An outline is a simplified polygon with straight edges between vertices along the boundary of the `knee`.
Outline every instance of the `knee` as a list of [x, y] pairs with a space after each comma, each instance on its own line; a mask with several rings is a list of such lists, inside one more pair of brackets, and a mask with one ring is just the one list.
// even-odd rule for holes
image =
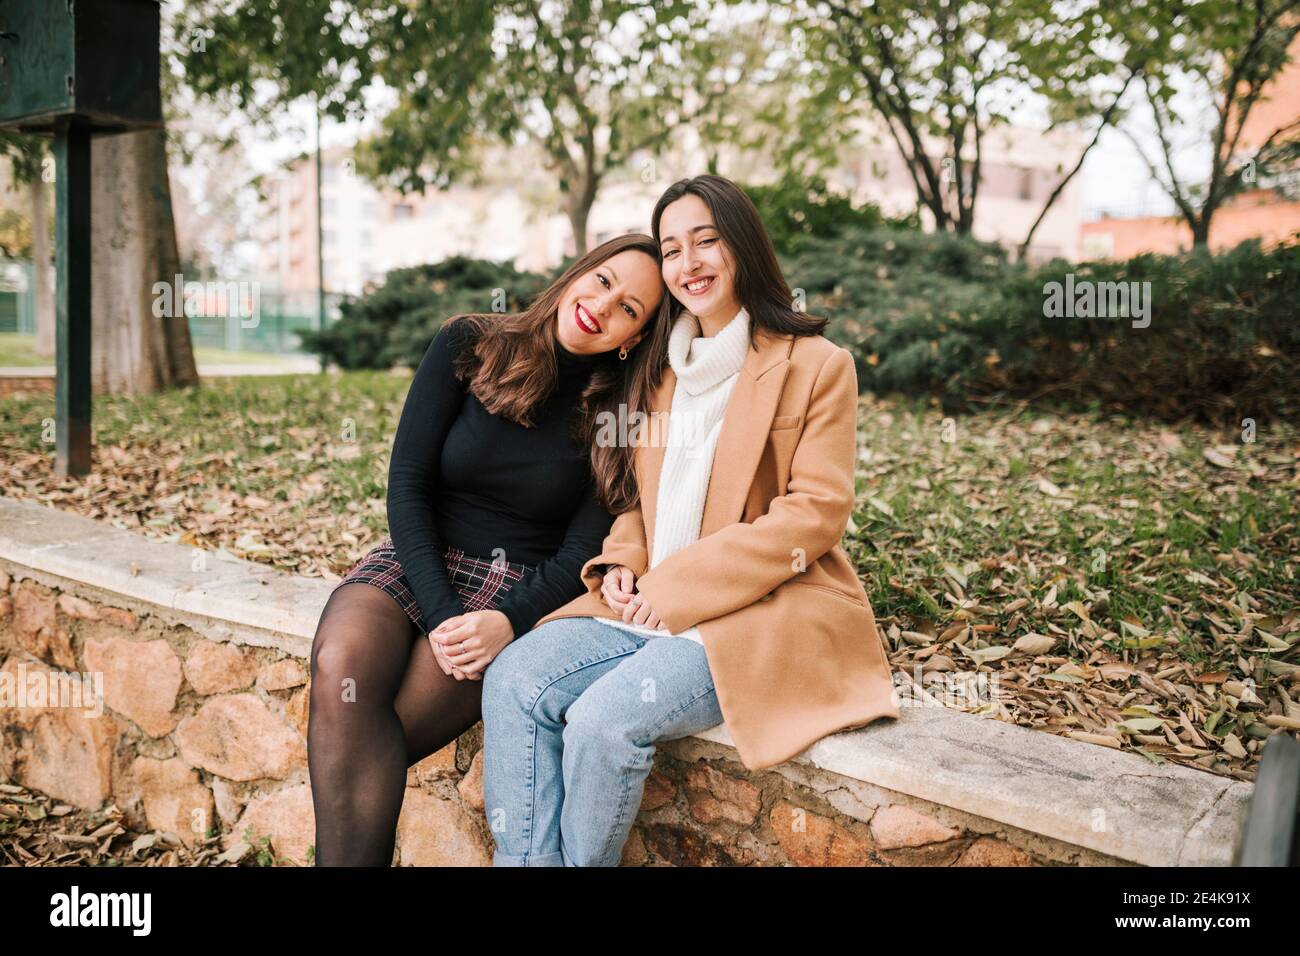
[[482, 706], [485, 716], [490, 708], [496, 709], [504, 707], [517, 708], [527, 705], [525, 690], [530, 685], [523, 655], [518, 651], [519, 641], [515, 640], [506, 646], [489, 665], [484, 672], [482, 683]]
[[341, 680], [354, 671], [353, 663], [358, 659], [357, 650], [349, 645], [348, 635], [335, 628], [326, 627], [318, 630], [314, 638], [310, 658], [310, 671], [313, 687], [329, 685], [333, 687], [336, 680]]
[[313, 713], [326, 715], [343, 713], [343, 704], [367, 709], [379, 706], [383, 703], [391, 704], [391, 697], [384, 699], [382, 694], [378, 694], [372, 681], [364, 680], [367, 660], [375, 653], [373, 646], [367, 647], [363, 634], [353, 634], [344, 629], [332, 627], [319, 630], [314, 638], [310, 661], [311, 682], [309, 692], [309, 703]]
[[587, 751], [614, 754], [642, 750], [650, 743], [646, 738], [649, 730], [638, 714], [636, 702], [616, 701], [596, 688], [581, 695], [568, 709], [564, 734], [565, 747], [579, 747]]

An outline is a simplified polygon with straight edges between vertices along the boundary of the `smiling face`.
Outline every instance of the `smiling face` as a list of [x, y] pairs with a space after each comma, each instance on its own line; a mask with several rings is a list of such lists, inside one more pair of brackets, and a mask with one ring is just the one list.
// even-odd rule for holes
[[624, 347], [631, 349], [642, 337], [642, 330], [659, 305], [663, 289], [657, 264], [649, 255], [634, 249], [627, 249], [605, 260], [573, 280], [562, 294], [557, 313], [557, 337], [564, 348], [574, 354], [594, 354]]
[[718, 328], [730, 321], [741, 308], [735, 289], [735, 265], [733, 256], [717, 228], [708, 205], [698, 196], [688, 193], [664, 208], [659, 224], [663, 280], [674, 297], [707, 326]]

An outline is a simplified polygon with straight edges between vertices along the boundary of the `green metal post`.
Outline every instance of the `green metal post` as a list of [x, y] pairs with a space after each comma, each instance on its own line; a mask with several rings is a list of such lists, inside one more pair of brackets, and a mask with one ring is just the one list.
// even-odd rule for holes
[[91, 470], [91, 182], [90, 177], [91, 129], [76, 119], [61, 119], [56, 126], [54, 146], [56, 177], [56, 413], [56, 448], [55, 473], [58, 477], [83, 476]]

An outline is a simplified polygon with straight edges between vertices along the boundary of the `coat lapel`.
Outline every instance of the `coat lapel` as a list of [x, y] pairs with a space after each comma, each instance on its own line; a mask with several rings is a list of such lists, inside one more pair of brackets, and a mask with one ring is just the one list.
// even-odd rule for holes
[[764, 448], [788, 372], [793, 335], [775, 336], [760, 333], [757, 348], [750, 349], [728, 402], [712, 465], [700, 531], [701, 539], [741, 519], [745, 503]]
[[653, 537], [659, 480], [664, 458], [667, 433], [666, 424], [676, 383], [676, 374], [670, 366], [665, 366], [660, 384], [650, 402], [651, 420], [645, 423], [639, 435], [636, 468], [639, 487], [643, 522], [646, 530], [647, 556], [653, 555]]
[[[793, 336], [758, 333], [757, 346], [749, 349], [724, 413], [723, 423], [713, 460], [700, 531], [701, 538], [739, 520], [771, 426], [789, 368]], [[638, 472], [643, 520], [646, 528], [648, 554], [653, 556], [653, 538], [660, 475], [664, 457], [667, 432], [662, 423], [667, 422], [676, 383], [675, 372], [668, 366], [651, 403], [651, 410], [662, 413], [659, 423], [647, 422], [640, 434]]]

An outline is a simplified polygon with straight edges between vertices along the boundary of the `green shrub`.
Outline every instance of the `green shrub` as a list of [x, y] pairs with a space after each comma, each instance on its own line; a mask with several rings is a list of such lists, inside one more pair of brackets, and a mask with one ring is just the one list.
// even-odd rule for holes
[[511, 265], [457, 256], [436, 264], [390, 271], [381, 287], [366, 295], [347, 300], [341, 305], [341, 319], [320, 331], [303, 333], [304, 348], [347, 369], [386, 368], [398, 363], [417, 367], [431, 340], [448, 317], [465, 312], [519, 311], [546, 286], [546, 277], [519, 271]]
[[855, 206], [849, 198], [831, 191], [824, 179], [814, 176], [805, 177], [791, 174], [770, 185], [745, 187], [746, 192], [754, 202], [780, 255], [796, 255], [805, 249], [812, 240], [836, 237], [848, 231], [874, 229], [888, 224], [917, 227], [915, 217], [898, 220], [888, 220], [876, 205], [867, 203]]
[[[1300, 330], [1296, 323], [1296, 303], [1300, 301], [1300, 246], [1279, 247], [1265, 253], [1256, 239], [1217, 255], [1204, 250], [1178, 255], [1142, 255], [1126, 262], [1050, 263], [1004, 284], [992, 307], [978, 319], [982, 341], [997, 348], [997, 362], [968, 384], [973, 391], [1009, 389], [1017, 394], [1055, 395], [1073, 402], [1096, 401], [1104, 407], [1124, 407], [1168, 419], [1193, 418], [1240, 427], [1240, 418], [1282, 418], [1300, 410]], [[1150, 309], [1147, 319], [1044, 317], [1044, 286], [1072, 272], [1078, 281], [1149, 283]]]
[[[783, 246], [798, 250], [782, 257], [787, 278], [809, 312], [831, 318], [826, 335], [854, 353], [862, 390], [937, 398], [947, 410], [960, 410], [979, 400], [1052, 398], [1071, 405], [1129, 410], [1175, 420], [1189, 416], [1218, 423], [1286, 416], [1300, 411], [1300, 330], [1294, 318], [1300, 295], [1300, 245], [1263, 252], [1255, 241], [1215, 256], [1203, 251], [1171, 256], [1145, 255], [1120, 263], [1056, 261], [1036, 267], [1011, 262], [997, 244], [891, 225], [859, 228], [854, 216], [877, 223], [879, 213], [860, 210], [850, 215], [832, 204], [832, 212], [785, 220], [768, 210], [766, 219], [778, 222]], [[464, 312], [518, 311], [552, 278], [520, 271], [507, 264], [457, 257], [440, 263], [391, 272], [380, 289], [344, 304], [341, 320], [321, 332], [305, 334], [308, 349], [348, 369], [417, 365], [440, 326], [449, 316]], [[1130, 318], [1057, 318], [1045, 314], [1046, 283], [1064, 281], [1069, 272], [1077, 281], [1150, 283], [1150, 325], [1137, 329]], [[758, 193], [768, 206], [780, 192]]]
[[[974, 399], [1051, 397], [1072, 404], [1127, 409], [1174, 420], [1187, 417], [1222, 423], [1246, 417], [1283, 417], [1300, 409], [1300, 331], [1295, 322], [1295, 304], [1300, 298], [1300, 246], [1280, 247], [1266, 253], [1253, 241], [1216, 256], [1203, 251], [1170, 256], [1143, 255], [1126, 262], [1070, 263], [1060, 260], [1036, 267], [1010, 263], [995, 246], [952, 236], [893, 230], [876, 230], [813, 241], [786, 264], [791, 284], [807, 289], [807, 311], [831, 317], [827, 335], [856, 353], [860, 387], [881, 393], [936, 396], [948, 410], [965, 407]], [[1069, 272], [1076, 281], [1150, 283], [1150, 326], [1136, 329], [1131, 318], [1052, 317], [1045, 314], [1046, 284], [1064, 281]]]
[[[810, 240], [800, 255], [785, 259], [784, 266], [790, 285], [805, 295], [807, 311], [831, 318], [826, 335], [856, 354], [860, 387], [883, 392], [926, 393], [967, 364], [961, 328], [968, 316], [988, 300], [990, 293], [1011, 269], [1000, 246], [945, 234], [929, 234], [909, 229], [852, 230], [837, 238]], [[937, 342], [951, 336], [939, 357]]]

